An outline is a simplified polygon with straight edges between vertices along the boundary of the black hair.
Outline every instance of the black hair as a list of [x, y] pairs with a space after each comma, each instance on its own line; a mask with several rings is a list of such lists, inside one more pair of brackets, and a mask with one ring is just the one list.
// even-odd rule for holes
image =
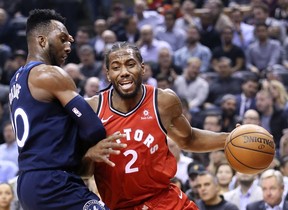
[[110, 50], [109, 50], [105, 53], [105, 57], [104, 57], [106, 68], [109, 69], [109, 64], [110, 62], [109, 57], [111, 53], [117, 51], [121, 49], [132, 49], [135, 54], [136, 57], [141, 64], [143, 61], [142, 55], [141, 55], [140, 51], [136, 45], [126, 42], [117, 42], [113, 44]]
[[50, 9], [34, 9], [29, 12], [29, 16], [27, 20], [26, 31], [27, 36], [29, 36], [35, 29], [39, 29], [40, 27], [44, 29], [48, 29], [49, 31], [49, 25], [51, 20], [56, 20], [64, 24], [65, 24], [66, 19], [54, 10]]

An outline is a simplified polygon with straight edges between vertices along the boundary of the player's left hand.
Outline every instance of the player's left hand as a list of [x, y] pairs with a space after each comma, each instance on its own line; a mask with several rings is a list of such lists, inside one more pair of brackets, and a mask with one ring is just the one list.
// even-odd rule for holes
[[109, 160], [109, 156], [112, 155], [119, 155], [120, 153], [120, 149], [127, 147], [127, 144], [119, 143], [116, 142], [116, 140], [122, 138], [126, 136], [125, 134], [116, 133], [102, 140], [92, 147], [88, 149], [88, 150], [85, 155], [85, 158], [89, 158], [91, 160], [95, 162], [103, 162], [113, 167], [116, 166], [114, 165], [116, 164]]

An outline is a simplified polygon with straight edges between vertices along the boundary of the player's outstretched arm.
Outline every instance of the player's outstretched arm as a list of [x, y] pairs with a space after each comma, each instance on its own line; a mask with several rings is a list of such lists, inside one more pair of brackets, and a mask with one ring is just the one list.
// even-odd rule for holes
[[220, 150], [224, 148], [226, 138], [230, 133], [218, 133], [199, 129], [190, 127], [190, 124], [183, 114], [182, 111], [182, 105], [180, 100], [176, 94], [171, 90], [159, 90], [158, 99], [158, 106], [162, 124], [164, 125], [167, 131], [168, 136], [175, 141], [179, 145], [181, 149], [196, 152], [204, 152], [216, 150]]

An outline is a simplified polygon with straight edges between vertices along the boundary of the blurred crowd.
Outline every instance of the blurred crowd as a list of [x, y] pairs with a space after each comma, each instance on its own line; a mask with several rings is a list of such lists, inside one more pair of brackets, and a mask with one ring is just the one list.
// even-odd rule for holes
[[[276, 199], [282, 209], [288, 209], [286, 202], [288, 167], [288, 116], [288, 0], [133, 0], [24, 0], [0, 0], [0, 182], [15, 182], [18, 170], [17, 159], [18, 155], [17, 144], [9, 116], [9, 81], [19, 67], [26, 64], [27, 51], [25, 29], [26, 20], [30, 10], [36, 8], [53, 8], [67, 18], [66, 25], [75, 40], [71, 47], [71, 52], [63, 68], [73, 78], [81, 96], [91, 97], [109, 85], [105, 74], [104, 55], [114, 42], [121, 41], [135, 43], [139, 48], [145, 63], [145, 74], [143, 79], [145, 83], [156, 87], [173, 89], [181, 99], [185, 115], [193, 127], [220, 132], [231, 132], [237, 123], [261, 125], [273, 135], [276, 146], [276, 155], [268, 170], [260, 174], [250, 175], [235, 172], [227, 163], [223, 151], [208, 153], [190, 153], [182, 151], [168, 138], [168, 145], [178, 161], [177, 175], [171, 181], [178, 184], [201, 209], [254, 209], [252, 202], [260, 202], [255, 206], [268, 205], [273, 206], [271, 198]], [[275, 179], [274, 187], [279, 185], [278, 195], [267, 195], [267, 186], [266, 179]], [[0, 193], [3, 187], [7, 190], [7, 185], [0, 185]], [[19, 209], [16, 204], [12, 209]], [[94, 191], [98, 191], [90, 184]]]

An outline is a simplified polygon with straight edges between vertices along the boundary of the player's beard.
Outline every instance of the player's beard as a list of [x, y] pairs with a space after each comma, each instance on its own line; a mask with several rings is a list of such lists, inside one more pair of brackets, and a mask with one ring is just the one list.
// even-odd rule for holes
[[134, 81], [136, 86], [136, 87], [133, 92], [127, 93], [125, 93], [121, 92], [121, 91], [118, 87], [114, 81], [111, 82], [113, 86], [114, 89], [121, 98], [126, 99], [131, 99], [137, 96], [139, 90], [140, 90], [142, 83], [142, 78], [140, 75], [136, 81]]

